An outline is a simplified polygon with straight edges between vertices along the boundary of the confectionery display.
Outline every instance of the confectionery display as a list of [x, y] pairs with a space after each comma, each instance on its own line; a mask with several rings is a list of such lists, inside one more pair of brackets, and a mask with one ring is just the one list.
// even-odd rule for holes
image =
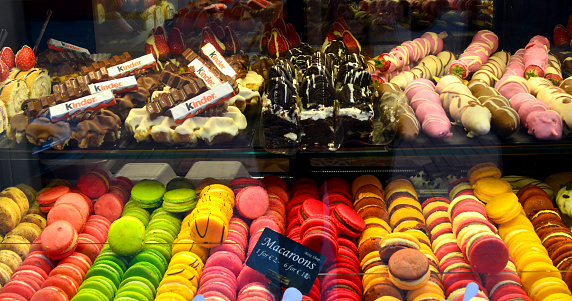
[[[572, 300], [572, 175], [568, 158], [572, 128], [572, 16], [561, 26], [572, 4], [547, 2], [535, 7], [481, 0], [241, 1], [93, 0], [87, 24], [74, 11], [63, 17], [59, 3], [53, 3], [41, 32], [26, 19], [0, 33], [0, 300], [112, 301], [133, 300], [278, 301], [293, 293], [288, 300], [435, 301], [447, 300], [542, 301]], [[22, 3], [24, 15], [33, 20], [40, 18], [28, 3]], [[539, 18], [515, 20], [530, 11], [535, 11]]]

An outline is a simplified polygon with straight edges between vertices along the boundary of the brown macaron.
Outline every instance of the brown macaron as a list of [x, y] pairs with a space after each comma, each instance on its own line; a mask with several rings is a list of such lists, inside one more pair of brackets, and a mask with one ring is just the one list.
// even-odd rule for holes
[[23, 261], [29, 253], [30, 246], [30, 242], [25, 238], [21, 236], [17, 235], [11, 235], [5, 237], [3, 241], [0, 245], [0, 250], [9, 250], [13, 251], [18, 254]]
[[408, 248], [406, 249], [402, 249], [394, 253], [390, 258], [388, 263], [390, 279], [396, 287], [406, 290], [411, 290], [421, 288], [428, 280], [431, 274], [429, 266], [429, 261], [425, 254], [418, 250]]
[[18, 254], [11, 250], [0, 250], [0, 263], [2, 263], [8, 265], [13, 272], [15, 270], [22, 265], [22, 259]]
[[33, 223], [26, 222], [22, 222], [19, 224], [12, 230], [7, 234], [8, 236], [13, 235], [17, 235], [21, 236], [25, 238], [31, 243], [39, 236], [42, 230], [40, 227]]
[[31, 213], [26, 215], [22, 218], [21, 222], [33, 223], [36, 224], [42, 231], [47, 225], [47, 220], [42, 216], [38, 214], [33, 214]]
[[6, 197], [12, 199], [18, 206], [20, 210], [21, 216], [26, 215], [29, 209], [29, 202], [27, 197], [23, 191], [16, 187], [9, 187], [0, 192], [0, 197]]
[[0, 197], [0, 233], [3, 234], [7, 233], [17, 226], [20, 221], [21, 217], [20, 209], [18, 205], [11, 199], [6, 197]]

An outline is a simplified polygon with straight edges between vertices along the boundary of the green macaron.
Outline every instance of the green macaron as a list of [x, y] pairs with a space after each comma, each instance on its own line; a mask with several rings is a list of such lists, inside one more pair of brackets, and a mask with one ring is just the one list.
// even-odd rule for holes
[[138, 252], [144, 247], [145, 231], [145, 226], [138, 218], [130, 216], [126, 216], [118, 219], [111, 224], [108, 234], [108, 242], [111, 249], [118, 254], [128, 256]]
[[166, 190], [169, 191], [182, 188], [194, 189], [195, 188], [191, 180], [188, 179], [183, 177], [176, 177], [169, 181], [166, 186]]
[[94, 264], [88, 271], [86, 274], [85, 279], [88, 279], [94, 276], [100, 276], [105, 277], [111, 280], [116, 288], [117, 287], [118, 287], [121, 281], [121, 277], [119, 273], [112, 267], [106, 264], [102, 264], [96, 265]]
[[121, 283], [119, 287], [119, 289], [123, 288], [125, 286], [135, 284], [143, 287], [150, 291], [154, 297], [156, 294], [156, 289], [150, 281], [146, 278], [138, 276], [132, 276], [130, 277], [126, 277]]
[[167, 191], [163, 197], [163, 201], [162, 208], [169, 212], [173, 212], [177, 213], [189, 211], [196, 207], [197, 203], [197, 199], [194, 189], [182, 188], [171, 190], [172, 191]]
[[131, 290], [125, 290], [121, 292], [118, 292], [114, 299], [115, 300], [120, 300], [123, 298], [132, 298], [139, 301], [143, 301], [147, 300], [149, 301], [153, 301], [153, 299], [148, 299], [147, 296], [137, 291]]
[[[122, 293], [126, 291], [130, 291], [135, 292], [142, 295], [149, 301], [153, 301], [154, 297], [152, 292], [149, 288], [142, 284], [132, 283], [124, 285], [122, 288], [121, 287], [118, 291], [118, 297]], [[146, 299], [142, 299], [143, 301]]]
[[122, 214], [122, 216], [132, 216], [137, 218], [142, 221], [145, 226], [147, 226], [150, 220], [150, 213], [146, 210], [140, 207], [136, 206], [132, 206], [129, 208], [124, 208], [124, 210]]
[[172, 255], [172, 250], [171, 243], [157, 236], [152, 236], [145, 239], [145, 245], [144, 250], [149, 249], [153, 249], [161, 253], [166, 260], [170, 262]]
[[122, 256], [121, 256], [110, 250], [104, 252], [102, 251], [96, 259], [94, 263], [96, 263], [103, 260], [111, 261], [118, 265], [124, 273], [128, 266], [128, 261]]
[[165, 185], [158, 181], [154, 180], [144, 180], [134, 185], [131, 191], [131, 197], [140, 207], [145, 208], [151, 208], [160, 207], [162, 199], [166, 191]]
[[159, 269], [150, 263], [146, 262], [138, 262], [130, 267], [125, 273], [125, 278], [136, 276], [145, 278], [151, 282], [155, 288], [157, 288], [162, 278], [162, 273], [161, 275]]
[[158, 268], [161, 275], [165, 275], [164, 274], [168, 266], [168, 263], [164, 257], [159, 251], [152, 249], [144, 249], [132, 258], [128, 266], [132, 266], [139, 262], [148, 262]]
[[79, 291], [86, 289], [93, 289], [98, 291], [102, 293], [106, 296], [108, 300], [112, 300], [115, 294], [116, 289], [111, 281], [104, 277], [100, 276], [93, 276], [88, 279], [81, 284], [79, 288]]

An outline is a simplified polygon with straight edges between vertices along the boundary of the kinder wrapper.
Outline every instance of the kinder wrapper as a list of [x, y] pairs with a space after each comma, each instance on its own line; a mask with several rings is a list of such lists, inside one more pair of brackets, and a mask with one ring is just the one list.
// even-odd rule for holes
[[221, 84], [222, 84], [222, 81], [206, 66], [198, 59], [194, 59], [188, 66], [195, 75], [203, 80], [209, 89], [212, 89]]
[[47, 43], [50, 49], [58, 51], [71, 50], [85, 53], [89, 55], [90, 54], [89, 50], [81, 47], [70, 44], [57, 40], [53, 39], [49, 39]]
[[107, 73], [108, 71], [109, 76], [116, 78], [121, 78], [129, 75], [138, 70], [146, 69], [154, 67], [156, 65], [156, 61], [152, 54], [148, 54], [143, 56], [129, 61], [125, 63], [107, 68]]
[[233, 89], [230, 83], [226, 82], [197, 96], [170, 109], [173, 118], [178, 125], [186, 119], [195, 116], [210, 107], [220, 103], [228, 99], [233, 93]]
[[236, 79], [237, 75], [235, 71], [219, 52], [216, 49], [212, 44], [208, 43], [201, 48], [202, 53], [224, 74], [229, 76], [234, 79]]
[[102, 92], [84, 97], [76, 99], [57, 105], [53, 106], [49, 108], [51, 122], [56, 122], [64, 119], [76, 113], [91, 110], [96, 110], [110, 106], [116, 104], [115, 98], [113, 93], [110, 89]]
[[90, 84], [89, 87], [91, 94], [95, 94], [107, 90], [111, 90], [113, 93], [118, 94], [124, 93], [130, 91], [136, 90], [138, 88], [138, 84], [135, 76], [131, 76], [127, 77], [103, 82], [94, 84]]

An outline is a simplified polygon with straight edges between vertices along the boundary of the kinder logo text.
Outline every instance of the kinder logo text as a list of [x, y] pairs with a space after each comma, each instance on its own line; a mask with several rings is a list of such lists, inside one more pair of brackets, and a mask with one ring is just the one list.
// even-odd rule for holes
[[95, 92], [100, 92], [105, 90], [109, 90], [121, 87], [122, 86], [121, 83], [109, 83], [111, 84], [102, 85], [98, 85], [94, 86]]
[[185, 104], [188, 111], [191, 111], [199, 107], [212, 101], [216, 99], [215, 94], [213, 93], [209, 95], [206, 95], [199, 100], [195, 101], [189, 102]]
[[62, 45], [70, 49], [76, 50], [78, 51], [82, 50], [80, 48], [74, 45], [68, 44], [64, 42], [62, 42]]
[[218, 57], [215, 51], [214, 51], [210, 53], [209, 56], [213, 63], [221, 70], [225, 68], [225, 67], [222, 61], [221, 62], [219, 55]]
[[200, 78], [204, 80], [207, 85], [211, 87], [215, 85], [217, 85], [216, 84], [213, 79], [213, 78], [208, 75], [204, 67], [200, 67], [196, 72], [199, 76]]
[[66, 110], [70, 110], [86, 106], [93, 103], [97, 101], [97, 98], [95, 97], [90, 97], [92, 98], [88, 98], [81, 100], [83, 101], [70, 103], [65, 103], [65, 106]]
[[130, 70], [143, 64], [142, 63], [141, 61], [135, 61], [130, 63], [129, 64], [117, 66], [117, 70], [120, 72], [124, 72], [125, 71]]

